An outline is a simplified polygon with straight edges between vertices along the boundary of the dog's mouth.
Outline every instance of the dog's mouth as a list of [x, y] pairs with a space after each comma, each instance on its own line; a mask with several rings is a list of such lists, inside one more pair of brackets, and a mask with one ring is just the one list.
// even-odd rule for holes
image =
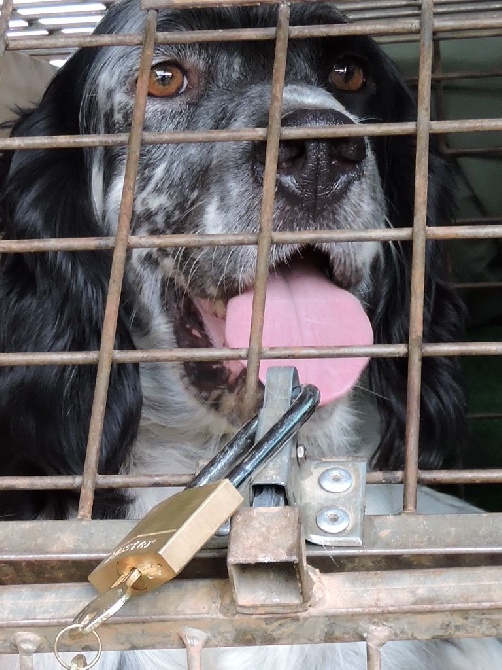
[[[262, 344], [265, 348], [282, 347], [323, 347], [367, 345], [374, 341], [370, 322], [359, 300], [337, 282], [329, 257], [322, 252], [309, 250], [293, 255], [288, 261], [270, 268], [267, 284]], [[175, 299], [176, 289], [170, 294], [175, 317], [175, 333], [179, 347], [217, 347], [246, 348], [249, 344], [254, 294], [253, 286], [242, 292], [224, 299], [211, 300], [190, 297], [185, 293]], [[320, 388], [322, 404], [335, 401], [346, 395], [354, 386], [368, 361], [367, 357], [324, 357], [318, 358], [262, 360], [259, 372], [260, 381], [265, 382], [268, 367], [280, 365], [296, 365], [301, 383], [312, 383]], [[185, 370], [189, 380], [208, 401], [221, 405], [222, 395], [234, 395], [233, 406], [242, 390], [245, 377], [246, 360], [211, 363], [185, 363]], [[232, 407], [232, 414], [238, 414], [236, 407]]]

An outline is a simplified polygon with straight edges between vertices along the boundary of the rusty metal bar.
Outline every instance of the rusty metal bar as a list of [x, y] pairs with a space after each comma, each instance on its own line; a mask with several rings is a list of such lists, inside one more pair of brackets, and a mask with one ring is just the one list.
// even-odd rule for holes
[[272, 86], [268, 122], [260, 220], [260, 226], [257, 244], [256, 272], [253, 298], [248, 360], [246, 374], [244, 402], [244, 415], [252, 415], [255, 411], [262, 339], [270, 249], [272, 245], [272, 237], [273, 215], [277, 167], [281, 127], [282, 103], [286, 66], [290, 12], [290, 5], [280, 4], [278, 14], [277, 32], [272, 79]]
[[[433, 42], [433, 61], [432, 80], [433, 92], [435, 97], [436, 109], [436, 114], [437, 118], [443, 120], [447, 117], [445, 104], [444, 87], [444, 83], [442, 79], [436, 80], [435, 75], [442, 75], [442, 67], [441, 42], [438, 40]], [[449, 149], [446, 135], [442, 134], [438, 136], [438, 146], [440, 151], [444, 154], [448, 153]]]
[[[497, 484], [502, 483], [502, 469], [495, 469], [448, 470], [418, 470], [418, 479], [419, 483], [428, 485], [445, 484]], [[404, 475], [402, 471], [376, 471], [367, 473], [366, 484], [398, 484], [404, 482]]]
[[438, 228], [427, 228], [427, 235], [428, 239], [434, 239], [438, 240], [443, 239], [489, 239], [502, 237], [502, 224], [489, 224], [491, 225], [455, 226], [446, 226]]
[[[416, 122], [404, 122], [402, 123], [364, 123], [354, 124], [346, 129], [336, 126], [282, 128], [280, 132], [280, 140], [375, 136], [412, 135], [416, 133]], [[127, 145], [128, 134], [97, 134], [69, 136], [17, 137], [0, 139], [0, 151], [50, 148], [71, 148]], [[249, 129], [185, 131], [158, 133], [144, 132], [142, 138], [144, 144], [256, 141], [266, 140], [266, 128], [250, 128]], [[431, 121], [430, 134], [485, 132], [502, 131], [502, 118], [485, 118], [478, 119]]]
[[[415, 639], [418, 626], [421, 638], [480, 636], [496, 636], [502, 633], [500, 610], [502, 606], [502, 568], [489, 566], [484, 568], [454, 568], [447, 570], [407, 570], [383, 572], [320, 574], [316, 575], [318, 591], [324, 595], [308, 609], [289, 618], [285, 627], [283, 614], [252, 617], [237, 613], [232, 605], [228, 580], [172, 580], [160, 590], [132, 600], [122, 612], [100, 628], [100, 635], [105, 649], [182, 648], [180, 630], [188, 626], [208, 634], [206, 646], [235, 646], [278, 643], [282, 644], [311, 643], [359, 640], [364, 638], [376, 623], [385, 623], [390, 639]], [[55, 584], [49, 589], [40, 585], [25, 586], [21, 585], [5, 586], [0, 593], [0, 653], [18, 653], [13, 637], [17, 631], [37, 632], [42, 638], [41, 651], [50, 652], [54, 637], [95, 594], [90, 585]], [[64, 650], [80, 649], [80, 641], [69, 641]]]
[[433, 0], [423, 0], [422, 4], [417, 121], [417, 132], [415, 173], [415, 196], [413, 230], [413, 246], [411, 276], [411, 302], [410, 309], [407, 398], [405, 452], [404, 512], [416, 511], [417, 493], [418, 461], [420, 414], [422, 346], [425, 279], [424, 281], [427, 214], [429, 130], [430, 118], [432, 62], [433, 56]]
[[[502, 70], [476, 71], [464, 70], [466, 71], [438, 72], [434, 72], [432, 76], [432, 81], [447, 81], [460, 79], [464, 80], [473, 79], [480, 79], [497, 78], [502, 77]], [[406, 78], [406, 82], [412, 85], [416, 85], [419, 79], [412, 77], [410, 78]]]
[[[80, 48], [100, 46], [134, 46], [142, 44], [143, 34], [116, 34], [112, 35], [69, 36], [61, 35], [35, 38], [25, 38], [19, 37], [7, 39], [7, 50], [32, 50], [66, 48]], [[304, 39], [312, 37], [318, 37], [344, 35], [380, 35], [418, 33], [419, 29], [419, 21], [389, 21], [383, 26], [379, 26], [372, 22], [352, 24], [336, 24], [305, 26], [290, 26], [288, 35], [293, 39]], [[276, 36], [276, 28], [244, 28], [240, 29], [224, 29], [216, 31], [208, 30], [196, 30], [180, 32], [158, 32], [156, 36], [156, 44], [187, 44], [217, 42], [227, 42], [249, 40], [274, 40]]]
[[[378, 344], [363, 346], [329, 347], [263, 347], [261, 354], [261, 359], [288, 359], [292, 361], [298, 358], [314, 358], [371, 357], [377, 358], [390, 357], [406, 357], [408, 352], [408, 344]], [[203, 348], [197, 349], [179, 348], [174, 349], [128, 350], [113, 350], [112, 361], [118, 363], [169, 362], [239, 360], [247, 358], [248, 349]], [[45, 365], [95, 365], [100, 357], [98, 351], [88, 352], [36, 352], [0, 353], [0, 366]], [[468, 342], [423, 344], [422, 356], [497, 356], [502, 354], [502, 342]]]
[[444, 150], [446, 154], [453, 157], [497, 157], [502, 156], [502, 146], [493, 146], [491, 147], [455, 148], [448, 148]]
[[145, 38], [141, 56], [136, 89], [122, 196], [119, 213], [105, 312], [102, 329], [99, 357], [84, 468], [78, 514], [80, 518], [91, 518], [92, 510], [105, 412], [121, 292], [125, 266], [128, 240], [133, 207], [135, 184], [138, 168], [142, 129], [146, 106], [149, 74], [153, 58], [157, 12], [152, 10], [146, 15]]
[[[384, 229], [313, 231], [272, 231], [272, 244], [288, 244], [292, 243], [309, 244], [316, 242], [353, 241], [403, 241], [412, 239], [412, 228]], [[128, 248], [158, 248], [205, 247], [236, 245], [256, 245], [258, 234], [231, 234], [211, 235], [199, 234], [172, 234], [145, 236], [129, 236]], [[19, 253], [55, 251], [108, 250], [114, 248], [115, 242], [114, 237], [80, 238], [56, 238], [17, 240], [0, 239], [0, 253]], [[486, 225], [481, 224], [475, 225], [460, 225], [426, 228], [427, 239], [445, 240], [450, 239], [490, 239], [502, 237], [502, 224], [495, 223]], [[474, 285], [488, 287], [492, 283], [478, 283]], [[494, 219], [497, 223], [501, 219]]]
[[389, 639], [389, 630], [384, 626], [373, 626], [368, 632], [366, 639], [367, 665], [367, 670], [382, 670], [381, 648]]
[[[341, 546], [329, 548], [307, 544], [307, 557], [310, 562], [327, 554], [341, 558], [357, 556], [396, 556], [459, 555], [463, 556], [481, 554], [502, 557], [502, 513], [484, 513], [429, 515], [377, 515], [364, 517], [364, 546]], [[98, 562], [105, 559], [116, 545], [131, 531], [135, 524], [134, 520], [103, 520], [87, 521], [74, 519], [65, 521], [2, 521], [2, 543], [0, 547], [0, 575], [4, 575], [3, 566], [18, 561], [42, 564], [54, 562], [70, 564], [92, 560]], [[225, 557], [225, 550], [220, 547], [202, 549], [197, 556], [198, 561]], [[18, 571], [15, 583], [25, 582], [22, 564]], [[337, 571], [339, 566], [334, 565], [322, 570], [326, 572]]]
[[[420, 33], [420, 22], [416, 20], [388, 19], [384, 22], [364, 21], [349, 24], [318, 26], [290, 27], [289, 35], [291, 39], [340, 35], [353, 35], [394, 36], [392, 42], [413, 39]], [[35, 39], [19, 36], [7, 38], [7, 50], [37, 51], [55, 49], [83, 48], [97, 46], [133, 46], [142, 44], [142, 34], [118, 34], [112, 35], [65, 36], [61, 35], [42, 36]], [[453, 17], [448, 19], [437, 18], [434, 22], [434, 31], [444, 39], [461, 38], [472, 36], [499, 36], [499, 31], [502, 24], [502, 12], [491, 16], [478, 18]], [[236, 41], [245, 39], [264, 40], [271, 40], [275, 38], [275, 29], [271, 28], [210, 31], [189, 31], [182, 33], [158, 33], [157, 40], [159, 44], [189, 43], [219, 41]], [[223, 4], [231, 4], [227, 0]]]
[[494, 281], [492, 282], [459, 282], [450, 284], [453, 288], [458, 289], [491, 289], [498, 288], [502, 289], [502, 281]]
[[[338, 0], [337, 4], [341, 6], [346, 12], [357, 12], [375, 8], [392, 8], [396, 9], [404, 7], [412, 7], [419, 11], [419, 0]], [[479, 9], [493, 8], [493, 6], [499, 7], [500, 3], [493, 0], [435, 0], [435, 11], [443, 5], [452, 12], [457, 11], [462, 11], [465, 7], [469, 7]]]
[[[163, 487], [175, 487], [186, 486], [192, 478], [193, 474], [173, 473], [165, 475], [97, 475], [95, 488], [108, 489]], [[444, 484], [502, 484], [502, 469], [494, 469], [454, 470], [418, 470], [418, 483], [429, 485]], [[6, 476], [0, 477], [0, 490], [79, 490], [82, 482], [82, 476], [64, 475], [55, 476]], [[366, 473], [366, 484], [403, 484], [404, 476], [402, 471], [377, 471]]]
[[9, 25], [9, 21], [12, 13], [13, 7], [13, 0], [3, 0], [0, 15], [0, 73], [2, 68], [3, 56], [7, 47], [7, 33]]
[[186, 650], [187, 670], [202, 670], [201, 653], [208, 637], [208, 634], [195, 628], [186, 626], [180, 630], [180, 636], [185, 646]]
[[[403, 241], [412, 239], [412, 228], [388, 229], [313, 231], [272, 231], [272, 244], [288, 244], [292, 243], [309, 244], [316, 242], [355, 241]], [[259, 236], [255, 234], [235, 234], [201, 235], [188, 234], [173, 235], [168, 234], [152, 236], [129, 236], [128, 248], [162, 248], [226, 246], [231, 245], [255, 245]], [[57, 251], [106, 250], [113, 249], [115, 243], [112, 237], [98, 238], [56, 238], [17, 240], [0, 239], [0, 253], [17, 253]], [[438, 228], [426, 228], [427, 239], [445, 240], [452, 239], [491, 239], [502, 238], [502, 225], [494, 224], [484, 225], [480, 224], [471, 226], [446, 226]], [[477, 283], [476, 285], [488, 287], [488, 283]]]

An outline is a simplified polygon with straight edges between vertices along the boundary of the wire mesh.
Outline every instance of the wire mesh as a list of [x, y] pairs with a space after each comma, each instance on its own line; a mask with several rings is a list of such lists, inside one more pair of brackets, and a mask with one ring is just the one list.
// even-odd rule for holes
[[[502, 34], [502, 16], [499, 3], [423, 1], [419, 17], [417, 3], [400, 0], [338, 3], [357, 22], [333, 26], [289, 26], [289, 4], [280, 4], [277, 28], [247, 29], [220, 32], [190, 31], [182, 33], [156, 33], [157, 1], [147, 2], [148, 12], [146, 35], [119, 35], [73, 36], [57, 34], [38, 37], [8, 36], [8, 26], [12, 13], [12, 1], [4, 0], [0, 22], [0, 64], [4, 50], [67, 53], [74, 48], [107, 45], [143, 45], [131, 132], [118, 135], [56, 136], [0, 139], [0, 151], [52, 147], [128, 146], [128, 160], [116, 236], [34, 240], [0, 240], [0, 253], [43, 253], [53, 250], [114, 250], [100, 351], [56, 353], [52, 352], [0, 353], [0, 366], [45, 365], [97, 365], [96, 386], [83, 475], [79, 476], [26, 477], [0, 477], [0, 490], [33, 489], [69, 489], [80, 492], [79, 519], [91, 519], [95, 488], [118, 488], [186, 485], [189, 475], [100, 475], [97, 468], [111, 366], [117, 363], [136, 362], [248, 360], [246, 390], [248, 414], [255, 405], [259, 366], [261, 359], [360, 356], [409, 358], [405, 471], [367, 473], [367, 483], [404, 483], [404, 511], [416, 513], [417, 484], [502, 484], [502, 468], [420, 471], [418, 463], [421, 369], [423, 359], [432, 356], [501, 356], [502, 342], [423, 343], [423, 327], [425, 249], [427, 240], [492, 239], [502, 238], [502, 221], [494, 216], [466, 219], [451, 226], [430, 229], [426, 224], [428, 142], [431, 134], [440, 135], [443, 151], [453, 157], [500, 156], [500, 146], [477, 148], [451, 148], [444, 137], [451, 134], [502, 132], [502, 118], [446, 120], [443, 86], [449, 81], [501, 77], [502, 71], [442, 71], [440, 40]], [[270, 248], [274, 244], [352, 241], [410, 241], [413, 249], [410, 337], [408, 342], [357, 347], [263, 347], [262, 336]], [[258, 255], [250, 346], [242, 349], [214, 348], [139, 351], [114, 349], [116, 323], [128, 249], [221, 246], [229, 245], [257, 245]], [[271, 227], [279, 143], [286, 139], [410, 135], [417, 139], [415, 195], [415, 215], [412, 227], [395, 230], [277, 232]], [[260, 232], [256, 234], [131, 236], [130, 226], [140, 147], [144, 144], [255, 141], [267, 141]], [[420, 61], [418, 77], [410, 82], [418, 85], [418, 117], [416, 123], [362, 123], [349, 127], [281, 128], [281, 106], [288, 41], [313, 37], [368, 34], [395, 42], [420, 38]], [[267, 128], [155, 133], [144, 132], [142, 127], [147, 96], [146, 83], [155, 44], [190, 43], [243, 39], [275, 40], [275, 53], [272, 100]], [[367, 670], [381, 669], [380, 641], [377, 634], [367, 640]], [[495, 283], [461, 284], [459, 288], [501, 288]], [[193, 652], [192, 668], [200, 667], [200, 650]], [[476, 418], [501, 419], [498, 413], [480, 413]], [[431, 101], [435, 103], [439, 120], [431, 120]], [[177, 4], [191, 7], [194, 3], [188, 0]], [[213, 1], [212, 5], [237, 3]]]

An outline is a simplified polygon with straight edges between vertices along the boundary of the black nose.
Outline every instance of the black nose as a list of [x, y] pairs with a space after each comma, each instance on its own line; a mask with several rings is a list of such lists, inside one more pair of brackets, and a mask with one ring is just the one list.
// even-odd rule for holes
[[[366, 157], [366, 143], [363, 137], [310, 140], [288, 140], [280, 142], [277, 170], [277, 185], [280, 194], [292, 201], [301, 201], [303, 205], [311, 206], [317, 212], [333, 204], [345, 193], [350, 184], [361, 178], [363, 172], [362, 163]], [[300, 109], [283, 116], [282, 127], [341, 125], [348, 125], [354, 123], [348, 116], [334, 110], [308, 109]], [[257, 141], [253, 148], [253, 165], [255, 178], [262, 185], [265, 159], [266, 143]]]

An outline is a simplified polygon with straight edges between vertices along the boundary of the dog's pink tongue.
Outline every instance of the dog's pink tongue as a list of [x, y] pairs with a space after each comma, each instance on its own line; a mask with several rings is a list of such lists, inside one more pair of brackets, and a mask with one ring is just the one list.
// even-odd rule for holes
[[[371, 325], [360, 303], [352, 294], [335, 286], [322, 274], [309, 265], [274, 273], [268, 279], [263, 337], [263, 347], [298, 347], [362, 345], [373, 344], [373, 335]], [[260, 366], [259, 377], [264, 383], [269, 366], [294, 365], [298, 368], [300, 383], [314, 383], [321, 392], [321, 405], [339, 399], [354, 386], [368, 361], [365, 357], [352, 358], [306, 359], [282, 360], [263, 360]], [[228, 346], [234, 348], [248, 347], [249, 341], [253, 294], [250, 290], [228, 301], [225, 329], [225, 341]]]

